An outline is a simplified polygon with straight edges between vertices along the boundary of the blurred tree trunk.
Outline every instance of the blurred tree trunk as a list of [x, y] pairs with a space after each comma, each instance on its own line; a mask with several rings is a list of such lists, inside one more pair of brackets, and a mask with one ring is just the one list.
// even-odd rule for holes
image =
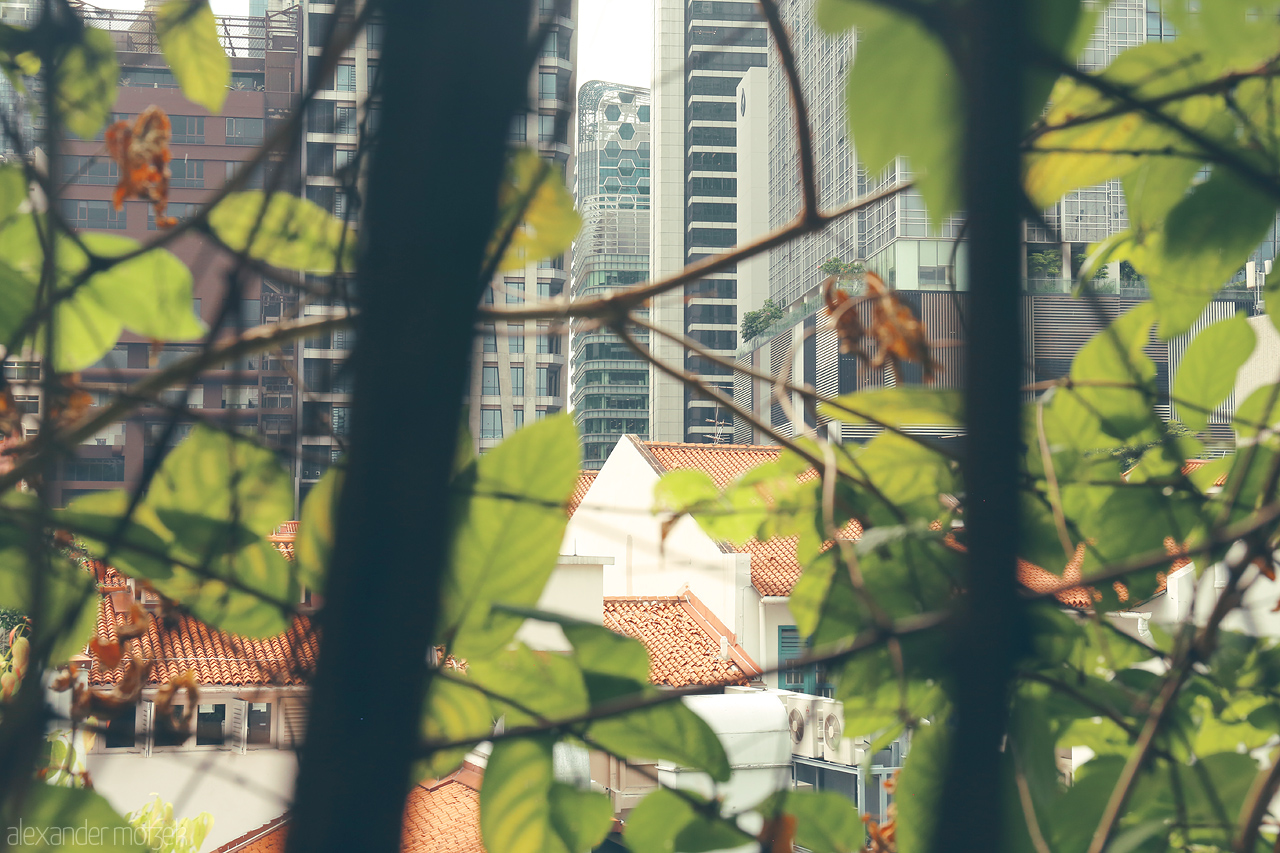
[[526, 101], [531, 33], [530, 0], [496, 0], [482, 3], [387, 0], [381, 4], [386, 33], [381, 62], [381, 119], [369, 174], [358, 281], [360, 306], [350, 447], [325, 607], [321, 615], [321, 654], [311, 693], [310, 719], [300, 763], [288, 849], [308, 852], [397, 851], [427, 674], [424, 660], [436, 626], [438, 597], [448, 544], [448, 484], [457, 442], [475, 311], [482, 292], [481, 265], [493, 224], [511, 114]]
[[963, 8], [966, 129], [964, 160], [965, 198], [968, 215], [970, 300], [966, 378], [965, 524], [968, 535], [968, 578], [953, 655], [955, 722], [947, 774], [933, 845], [934, 850], [1003, 850], [1001, 750], [1007, 728], [1012, 667], [1026, 643], [1023, 610], [1016, 586], [1016, 552], [1019, 531], [1017, 489], [1020, 451], [1022, 346], [1020, 266], [1021, 192], [1019, 143], [1022, 131], [1024, 4], [1019, 0], [973, 0]]

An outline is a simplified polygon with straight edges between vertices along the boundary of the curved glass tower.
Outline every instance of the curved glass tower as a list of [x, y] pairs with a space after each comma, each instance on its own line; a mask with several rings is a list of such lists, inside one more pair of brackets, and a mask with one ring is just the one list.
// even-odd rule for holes
[[[579, 125], [575, 194], [585, 224], [572, 253], [571, 284], [573, 299], [596, 297], [645, 281], [649, 272], [650, 176], [650, 97], [647, 89], [591, 80], [581, 88], [578, 101]], [[571, 363], [574, 387], [572, 402], [584, 445], [584, 468], [599, 469], [617, 440], [627, 432], [649, 437], [649, 366], [615, 335], [599, 329], [579, 325], [574, 329]], [[636, 329], [636, 339], [647, 346], [647, 333]]]

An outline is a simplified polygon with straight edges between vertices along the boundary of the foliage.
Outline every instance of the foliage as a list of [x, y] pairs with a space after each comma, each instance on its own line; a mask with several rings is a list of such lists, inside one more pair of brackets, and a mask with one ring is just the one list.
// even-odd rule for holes
[[782, 307], [775, 304], [771, 298], [766, 298], [761, 308], [746, 312], [742, 315], [741, 332], [741, 339], [744, 344], [762, 333], [785, 315]]
[[[1087, 851], [1096, 837], [1127, 850], [1236, 848], [1265, 778], [1252, 753], [1280, 736], [1280, 650], [1274, 641], [1228, 630], [1226, 606], [1207, 622], [1134, 637], [1116, 615], [1155, 595], [1174, 566], [1169, 548], [1187, 548], [1199, 571], [1225, 558], [1230, 591], [1253, 582], [1276, 548], [1278, 392], [1268, 384], [1236, 409], [1241, 450], [1191, 473], [1206, 448], [1193, 434], [1227, 398], [1255, 340], [1243, 315], [1203, 325], [1181, 359], [1171, 405], [1181, 424], [1163, 423], [1150, 343], [1187, 332], [1273, 224], [1280, 190], [1275, 109], [1275, 4], [1212, 3], [1193, 16], [1170, 4], [1179, 39], [1124, 50], [1099, 73], [1072, 73], [1098, 10], [1075, 0], [1038, 0], [1028, 5], [1023, 191], [1035, 210], [1079, 188], [1119, 180], [1129, 209], [1129, 229], [1070, 259], [1072, 271], [1089, 280], [1117, 261], [1122, 281], [1146, 279], [1153, 296], [1117, 318], [1079, 350], [1068, 373], [1022, 406], [1019, 555], [1093, 602], [1089, 611], [1067, 610], [1049, 593], [1027, 593], [1015, 608], [1030, 630], [1010, 688], [998, 789], [985, 792], [998, 816], [988, 850]], [[72, 234], [52, 204], [57, 192], [33, 166], [0, 167], [0, 337], [8, 353], [27, 345], [44, 356], [57, 397], [43, 414], [39, 441], [23, 442], [0, 480], [0, 608], [30, 617], [30, 638], [16, 639], [0, 669], [3, 698], [19, 704], [26, 667], [42, 676], [82, 651], [97, 622], [98, 588], [86, 567], [99, 558], [211, 626], [244, 636], [269, 637], [289, 627], [302, 586], [322, 591], [340, 528], [345, 462], [323, 478], [302, 507], [296, 564], [289, 566], [267, 538], [294, 510], [290, 477], [273, 448], [238, 432], [200, 424], [148, 469], [146, 488], [85, 494], [63, 509], [48, 508], [41, 474], [61, 456], [168, 388], [140, 384], [95, 413], [74, 373], [98, 362], [127, 331], [153, 341], [237, 345], [236, 358], [302, 338], [206, 330], [191, 311], [192, 275], [175, 254], [109, 234]], [[608, 800], [555, 778], [555, 745], [584, 745], [623, 759], [669, 761], [700, 773], [710, 789], [730, 780], [729, 758], [709, 724], [649, 681], [649, 657], [639, 641], [534, 609], [556, 564], [580, 464], [579, 437], [568, 413], [531, 422], [482, 457], [460, 456], [448, 484], [451, 531], [438, 603], [442, 662], [433, 668], [416, 721], [418, 776], [452, 773], [476, 742], [494, 740], [481, 792], [481, 834], [489, 852], [592, 850], [611, 828]], [[963, 556], [973, 543], [965, 511], [974, 473], [912, 432], [983, 427], [958, 390], [900, 386], [819, 399], [816, 411], [829, 420], [880, 429], [864, 446], [832, 446], [814, 437], [790, 441], [776, 459], [721, 487], [694, 471], [667, 475], [654, 498], [668, 519], [688, 513], [719, 542], [791, 537], [804, 569], [789, 604], [813, 655], [823, 656], [846, 712], [846, 736], [870, 738], [872, 750], [910, 730], [914, 744], [898, 783], [897, 850], [938, 849], [943, 779], [957, 743], [956, 695], [967, 674], [951, 641], [952, 617], [972, 600]], [[965, 38], [945, 17], [954, 4], [820, 0], [816, 17], [831, 34], [858, 28], [861, 45], [847, 77], [848, 122], [869, 175], [907, 158], [934, 227], [964, 208]], [[237, 264], [323, 277], [355, 270], [355, 232], [312, 202], [267, 189], [228, 193], [188, 224], [212, 236]], [[71, 27], [54, 50], [17, 26], [4, 28], [0, 62], [10, 74], [44, 65], [56, 126], [91, 139], [110, 116], [119, 72], [112, 35], [88, 25]], [[563, 253], [582, 225], [563, 180], [532, 149], [510, 153], [487, 264], [497, 272]], [[633, 851], [704, 851], [750, 843], [756, 835], [717, 798], [660, 788], [632, 811], [623, 838]], [[186, 97], [215, 111], [224, 99], [229, 65], [204, 2], [172, 0], [158, 10], [160, 44]], [[862, 846], [862, 828], [849, 804], [828, 794], [787, 793], [756, 805], [765, 843], [844, 853]], [[5, 819], [45, 829], [80, 822], [103, 831], [127, 825], [92, 789], [65, 787], [76, 766], [34, 779], [34, 760], [9, 769], [27, 797], [4, 795]], [[159, 798], [131, 816], [153, 850], [197, 851], [209, 821], [177, 821]], [[527, 618], [559, 623], [573, 651], [540, 653], [514, 639]], [[750, 341], [784, 316], [769, 300], [742, 318], [742, 341]], [[1094, 752], [1067, 786], [1054, 763], [1057, 750], [1080, 746]], [[22, 716], [11, 703], [0, 709], [3, 742], [33, 742]], [[1060, 249], [1028, 254], [1031, 276], [1061, 276]], [[221, 360], [192, 356], [164, 381], [174, 387]], [[830, 257], [819, 270], [842, 279], [858, 275], [863, 265]], [[1263, 294], [1276, 322], [1280, 285], [1269, 281]], [[857, 525], [861, 537], [833, 544], [838, 532]], [[1233, 542], [1248, 559], [1226, 558]]]
[[145, 838], [146, 849], [159, 853], [198, 853], [213, 823], [213, 817], [206, 811], [193, 818], [175, 819], [172, 803], [165, 802], [159, 795], [152, 794], [155, 798], [128, 815], [128, 819], [138, 838]]

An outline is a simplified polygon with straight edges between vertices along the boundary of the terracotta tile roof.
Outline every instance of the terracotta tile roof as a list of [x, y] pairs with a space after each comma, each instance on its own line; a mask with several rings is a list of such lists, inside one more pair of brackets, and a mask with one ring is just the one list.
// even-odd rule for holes
[[[403, 820], [401, 853], [484, 853], [479, 827], [479, 789], [480, 773], [473, 765], [465, 764], [461, 770], [441, 780], [427, 782], [414, 786], [407, 798]], [[284, 853], [290, 816], [284, 815], [268, 824], [218, 848], [212, 853]]]
[[781, 450], [778, 446], [641, 442], [642, 447], [646, 449], [663, 471], [698, 469], [709, 474], [717, 486], [722, 489], [743, 473], [761, 464], [776, 461]]
[[[1182, 474], [1187, 475], [1193, 472], [1215, 460], [1209, 460], [1194, 459], [1190, 460], [1186, 460], [1182, 469]], [[1218, 487], [1226, 486], [1227, 474], [1223, 473], [1214, 481], [1213, 486]]]
[[[646, 647], [650, 658], [650, 680], [655, 684], [676, 687], [704, 684], [745, 684], [762, 671], [737, 643], [733, 634], [690, 592], [686, 590], [677, 596], [625, 596], [604, 598], [604, 625], [615, 632], [636, 638]], [[721, 638], [727, 646], [727, 660], [721, 657]]]
[[[671, 470], [698, 469], [709, 474], [718, 487], [723, 488], [752, 467], [777, 460], [781, 448], [774, 446], [643, 442], [633, 437], [633, 441], [660, 474]], [[740, 547], [727, 546], [734, 550], [751, 554], [752, 584], [761, 595], [788, 596], [802, 572], [796, 552], [796, 539], [789, 537], [764, 541], [750, 540]], [[1079, 579], [1084, 553], [1082, 545], [1060, 576], [1021, 559], [1018, 565], [1018, 581], [1031, 590], [1041, 592], [1056, 588], [1064, 582]], [[1076, 587], [1055, 594], [1058, 600], [1071, 607], [1088, 608], [1101, 597], [1095, 589]], [[858, 521], [851, 521], [841, 532], [841, 538], [858, 539], [863, 529]], [[1188, 460], [1183, 473], [1187, 473], [1207, 463], [1203, 460]], [[1116, 582], [1115, 587], [1122, 602], [1128, 599], [1128, 589]], [[1171, 554], [1178, 550], [1171, 537], [1164, 543]], [[1160, 572], [1157, 592], [1163, 591], [1165, 584], [1164, 574]], [[803, 481], [818, 475], [811, 469], [800, 476]], [[1176, 569], [1190, 561], [1180, 557], [1171, 566]]]
[[[216, 630], [185, 614], [151, 617], [147, 633], [136, 639], [141, 657], [155, 662], [150, 672], [148, 684], [159, 684], [190, 669], [195, 670], [202, 685], [257, 685], [296, 686], [308, 683], [318, 656], [319, 639], [317, 631], [308, 616], [298, 614], [288, 632], [265, 639], [247, 639]], [[117, 640], [116, 626], [127, 621], [133, 594], [126, 591], [105, 594], [100, 604], [97, 635], [100, 642], [113, 642]], [[89, 683], [96, 685], [113, 684], [123, 676], [124, 662], [112, 670], [104, 671], [95, 664], [89, 673]]]
[[578, 507], [585, 498], [587, 493], [599, 472], [597, 471], [584, 471], [580, 472], [576, 486], [567, 503], [566, 507], [568, 515], [572, 516]]

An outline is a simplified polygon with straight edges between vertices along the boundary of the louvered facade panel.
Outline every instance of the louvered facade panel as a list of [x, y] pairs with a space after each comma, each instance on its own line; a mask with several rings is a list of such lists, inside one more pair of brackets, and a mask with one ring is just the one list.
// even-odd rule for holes
[[304, 742], [307, 714], [306, 702], [302, 699], [294, 697], [282, 699], [279, 704], [280, 712], [279, 744], [281, 748], [290, 748], [299, 746]]
[[229, 715], [227, 733], [227, 739], [229, 746], [237, 752], [244, 753], [247, 739], [247, 701], [239, 698], [233, 698], [229, 703]]
[[[746, 411], [754, 414], [756, 410], [755, 400], [756, 382], [749, 374], [736, 372], [734, 378], [734, 400], [736, 405]], [[734, 415], [734, 442], [740, 444], [754, 444], [754, 429], [751, 423], [741, 416]], [[752, 368], [756, 351], [738, 356], [736, 362], [744, 367]]]
[[[1193, 324], [1188, 332], [1173, 339], [1167, 343], [1168, 351], [1168, 374], [1167, 385], [1163, 390], [1169, 391], [1171, 396], [1180, 364], [1194, 337], [1213, 323], [1230, 318], [1238, 308], [1235, 302], [1215, 301], [1211, 302]], [[1227, 425], [1226, 435], [1229, 441], [1233, 436], [1230, 425], [1235, 409], [1234, 391], [1226, 399], [1209, 417], [1210, 424]], [[1169, 405], [1165, 406], [1169, 417], [1180, 419], [1178, 405], [1171, 400]]]

